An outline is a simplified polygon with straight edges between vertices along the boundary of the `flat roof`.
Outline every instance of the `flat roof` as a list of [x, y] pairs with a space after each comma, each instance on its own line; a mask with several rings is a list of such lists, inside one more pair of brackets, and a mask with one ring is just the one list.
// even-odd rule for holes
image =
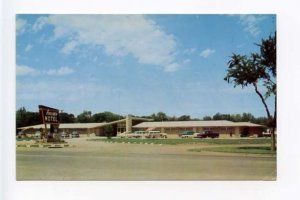
[[243, 126], [250, 127], [263, 127], [262, 125], [250, 123], [251, 122], [235, 122], [224, 120], [211, 120], [207, 121], [173, 121], [153, 122], [143, 122], [132, 127], [135, 128], [146, 128], [155, 127], [159, 128], [162, 127], [169, 128], [174, 127], [172, 128], [179, 127], [245, 127]]
[[[107, 123], [103, 122], [105, 123], [61, 123], [59, 126], [59, 128], [66, 129], [73, 129], [71, 128], [78, 129], [84, 129], [100, 127], [106, 125]], [[29, 129], [38, 129], [43, 128], [46, 126], [43, 124], [37, 124], [39, 125], [35, 125], [23, 127], [17, 128], [22, 130]], [[51, 125], [47, 124], [47, 128], [50, 128], [50, 126]]]
[[241, 126], [256, 127], [265, 127], [262, 125], [249, 122], [234, 122], [236, 125]]
[[[87, 129], [101, 127], [107, 125], [109, 125], [122, 122], [126, 122], [126, 118], [122, 119], [110, 122], [92, 123], [60, 123], [59, 128], [66, 129]], [[19, 130], [32, 129], [38, 129], [46, 127], [43, 125], [45, 124], [39, 124], [37, 125], [28, 126], [24, 127], [20, 127], [18, 128]], [[135, 117], [131, 117], [132, 120], [143, 121], [151, 121], [154, 119], [141, 118]], [[47, 124], [47, 128], [50, 128], [50, 126], [51, 125]]]

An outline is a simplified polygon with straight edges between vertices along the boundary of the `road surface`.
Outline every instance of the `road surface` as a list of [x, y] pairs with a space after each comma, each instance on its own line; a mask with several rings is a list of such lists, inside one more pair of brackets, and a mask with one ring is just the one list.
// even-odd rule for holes
[[276, 180], [276, 156], [269, 156], [217, 153], [205, 152], [190, 152], [186, 149], [197, 147], [188, 145], [156, 145], [134, 144], [115, 144], [100, 142], [88, 142], [83, 138], [78, 139], [72, 139], [68, 142], [77, 146], [70, 148], [51, 149], [47, 148], [17, 148], [16, 160], [17, 168], [17, 180], [76, 180], [80, 181], [91, 180]]

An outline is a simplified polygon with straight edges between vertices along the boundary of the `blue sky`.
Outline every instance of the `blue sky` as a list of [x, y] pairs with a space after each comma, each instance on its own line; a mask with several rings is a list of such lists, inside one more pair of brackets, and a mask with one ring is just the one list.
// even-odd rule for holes
[[[276, 15], [196, 15], [187, 15], [16, 15], [16, 104], [17, 109], [24, 106], [28, 110], [37, 112], [39, 104], [50, 106], [76, 115], [85, 110], [89, 110], [93, 113], [108, 111], [122, 114], [147, 115], [161, 111], [171, 116], [189, 115], [193, 117], [202, 117], [208, 115], [213, 115], [218, 112], [223, 113], [234, 114], [249, 112], [257, 116], [266, 116], [263, 105], [251, 86], [243, 89], [234, 87], [223, 80], [226, 73], [228, 58], [233, 53], [247, 54], [258, 51], [258, 47], [253, 43], [258, 43], [276, 30]], [[273, 101], [271, 97], [268, 102], [273, 111]]]

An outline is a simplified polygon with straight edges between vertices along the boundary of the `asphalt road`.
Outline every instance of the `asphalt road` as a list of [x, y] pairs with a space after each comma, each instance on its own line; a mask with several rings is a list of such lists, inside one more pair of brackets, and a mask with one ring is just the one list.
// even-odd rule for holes
[[194, 152], [186, 151], [191, 146], [185, 145], [176, 146], [166, 145], [161, 146], [157, 145], [129, 144], [112, 144], [101, 142], [87, 142], [83, 139], [74, 140], [69, 142], [77, 145], [73, 148], [50, 149], [46, 148], [17, 148], [16, 161], [16, 172], [17, 180], [78, 180], [82, 181], [89, 180], [276, 180], [276, 157], [268, 156], [230, 155], [222, 153]]

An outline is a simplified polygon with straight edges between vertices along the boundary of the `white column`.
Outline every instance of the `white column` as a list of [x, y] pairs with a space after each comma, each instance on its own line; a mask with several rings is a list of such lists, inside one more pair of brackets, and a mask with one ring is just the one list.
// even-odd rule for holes
[[126, 132], [132, 132], [132, 117], [128, 115], [127, 117], [126, 115]]

